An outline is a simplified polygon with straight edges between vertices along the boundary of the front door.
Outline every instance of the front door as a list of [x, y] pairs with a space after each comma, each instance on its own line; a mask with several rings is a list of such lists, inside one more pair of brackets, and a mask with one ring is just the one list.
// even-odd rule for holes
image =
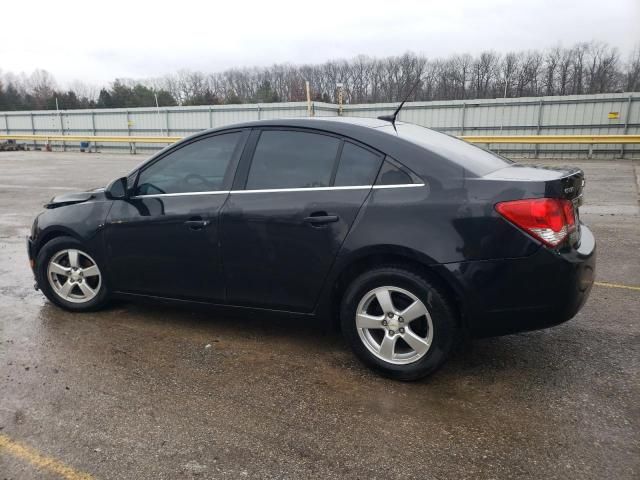
[[330, 268], [370, 189], [383, 159], [378, 153], [340, 138], [312, 130], [265, 129], [254, 133], [249, 145], [255, 145], [253, 156], [248, 146], [239, 171], [245, 176], [237, 181], [221, 213], [221, 245], [227, 289], [227, 302], [234, 304], [306, 312], [313, 309]]
[[141, 169], [130, 198], [115, 201], [107, 219], [106, 242], [110, 275], [117, 290], [127, 292], [178, 298], [224, 301], [224, 280], [222, 276], [219, 246], [219, 212], [227, 197], [236, 163], [246, 132], [236, 131], [201, 138], [177, 147]]

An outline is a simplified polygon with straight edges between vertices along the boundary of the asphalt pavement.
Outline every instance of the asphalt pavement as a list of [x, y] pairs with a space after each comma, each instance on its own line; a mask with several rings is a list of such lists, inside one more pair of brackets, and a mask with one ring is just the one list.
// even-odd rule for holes
[[593, 229], [598, 242], [597, 282], [585, 307], [573, 320], [551, 329], [465, 343], [437, 375], [417, 383], [402, 383], [380, 378], [359, 364], [338, 333], [321, 324], [249, 315], [231, 318], [218, 313], [150, 303], [116, 303], [107, 310], [91, 314], [71, 314], [53, 306], [34, 288], [23, 241], [32, 221], [47, 200], [57, 193], [100, 186], [126, 173], [145, 158], [139, 155], [21, 152], [0, 152], [0, 479], [64, 478], [71, 479], [285, 478], [438, 479], [540, 478], [555, 479], [640, 479], [640, 289], [627, 288], [640, 286], [640, 216], [638, 189], [640, 163], [629, 160], [544, 160], [536, 163], [577, 165], [586, 171], [587, 185], [581, 219]]

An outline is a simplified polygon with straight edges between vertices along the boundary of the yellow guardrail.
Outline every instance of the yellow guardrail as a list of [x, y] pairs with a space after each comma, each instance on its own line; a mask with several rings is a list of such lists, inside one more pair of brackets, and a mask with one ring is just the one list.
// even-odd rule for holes
[[471, 143], [496, 144], [591, 144], [631, 144], [640, 143], [640, 135], [532, 135], [500, 136], [465, 136], [458, 137]]
[[[492, 144], [614, 144], [635, 144], [640, 143], [640, 135], [519, 135], [489, 136], [472, 136], [464, 135], [458, 137], [471, 143]], [[82, 142], [105, 143], [135, 143], [169, 144], [177, 142], [184, 137], [172, 136], [97, 136], [75, 135], [38, 135], [16, 134], [0, 134], [0, 140], [9, 139], [27, 141], [34, 141], [46, 143], [53, 142]]]
[[177, 142], [184, 137], [136, 136], [97, 136], [75, 135], [38, 135], [16, 134], [0, 134], [0, 140], [6, 139], [19, 140], [28, 140], [46, 143], [63, 141], [64, 142], [81, 142], [106, 143], [152, 143], [169, 144]]

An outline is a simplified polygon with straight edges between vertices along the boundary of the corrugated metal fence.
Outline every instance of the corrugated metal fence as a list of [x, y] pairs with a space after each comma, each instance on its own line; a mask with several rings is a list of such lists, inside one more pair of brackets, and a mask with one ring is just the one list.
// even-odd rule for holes
[[[407, 103], [400, 115], [400, 119], [455, 135], [515, 135], [640, 134], [640, 93], [613, 94], [480, 100], [467, 100]], [[150, 108], [0, 112], [0, 132], [10, 134], [116, 135], [147, 136], [152, 135], [183, 136], [205, 129], [251, 120], [307, 116], [307, 102], [290, 103]], [[560, 156], [585, 155], [590, 147], [586, 145], [519, 145], [489, 145], [489, 148], [516, 156]], [[342, 116], [375, 117], [392, 112], [398, 104], [343, 105]], [[593, 154], [597, 156], [640, 156], [640, 145], [612, 145], [593, 145]], [[336, 116], [340, 113], [337, 105], [314, 102], [311, 107], [315, 116]], [[98, 145], [99, 150], [131, 148], [128, 144]], [[137, 148], [157, 149], [164, 145], [148, 144]], [[80, 145], [67, 143], [60, 148], [77, 149]]]

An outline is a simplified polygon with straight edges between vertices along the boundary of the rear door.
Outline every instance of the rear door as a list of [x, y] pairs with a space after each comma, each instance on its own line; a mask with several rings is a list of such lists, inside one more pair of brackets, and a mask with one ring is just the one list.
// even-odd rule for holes
[[382, 162], [382, 156], [371, 149], [336, 136], [312, 130], [278, 129], [261, 129], [253, 132], [246, 149], [233, 188], [221, 214], [221, 247], [229, 303], [304, 312], [313, 310], [322, 286], [337, 253], [370, 190]]
[[227, 198], [237, 162], [249, 131], [231, 131], [196, 139], [168, 152], [156, 161], [144, 166], [139, 173], [130, 198], [115, 201], [107, 220], [106, 241], [111, 278], [116, 289], [121, 291], [177, 298], [200, 299], [219, 302], [224, 301], [224, 281], [220, 262], [218, 217], [221, 208]]

